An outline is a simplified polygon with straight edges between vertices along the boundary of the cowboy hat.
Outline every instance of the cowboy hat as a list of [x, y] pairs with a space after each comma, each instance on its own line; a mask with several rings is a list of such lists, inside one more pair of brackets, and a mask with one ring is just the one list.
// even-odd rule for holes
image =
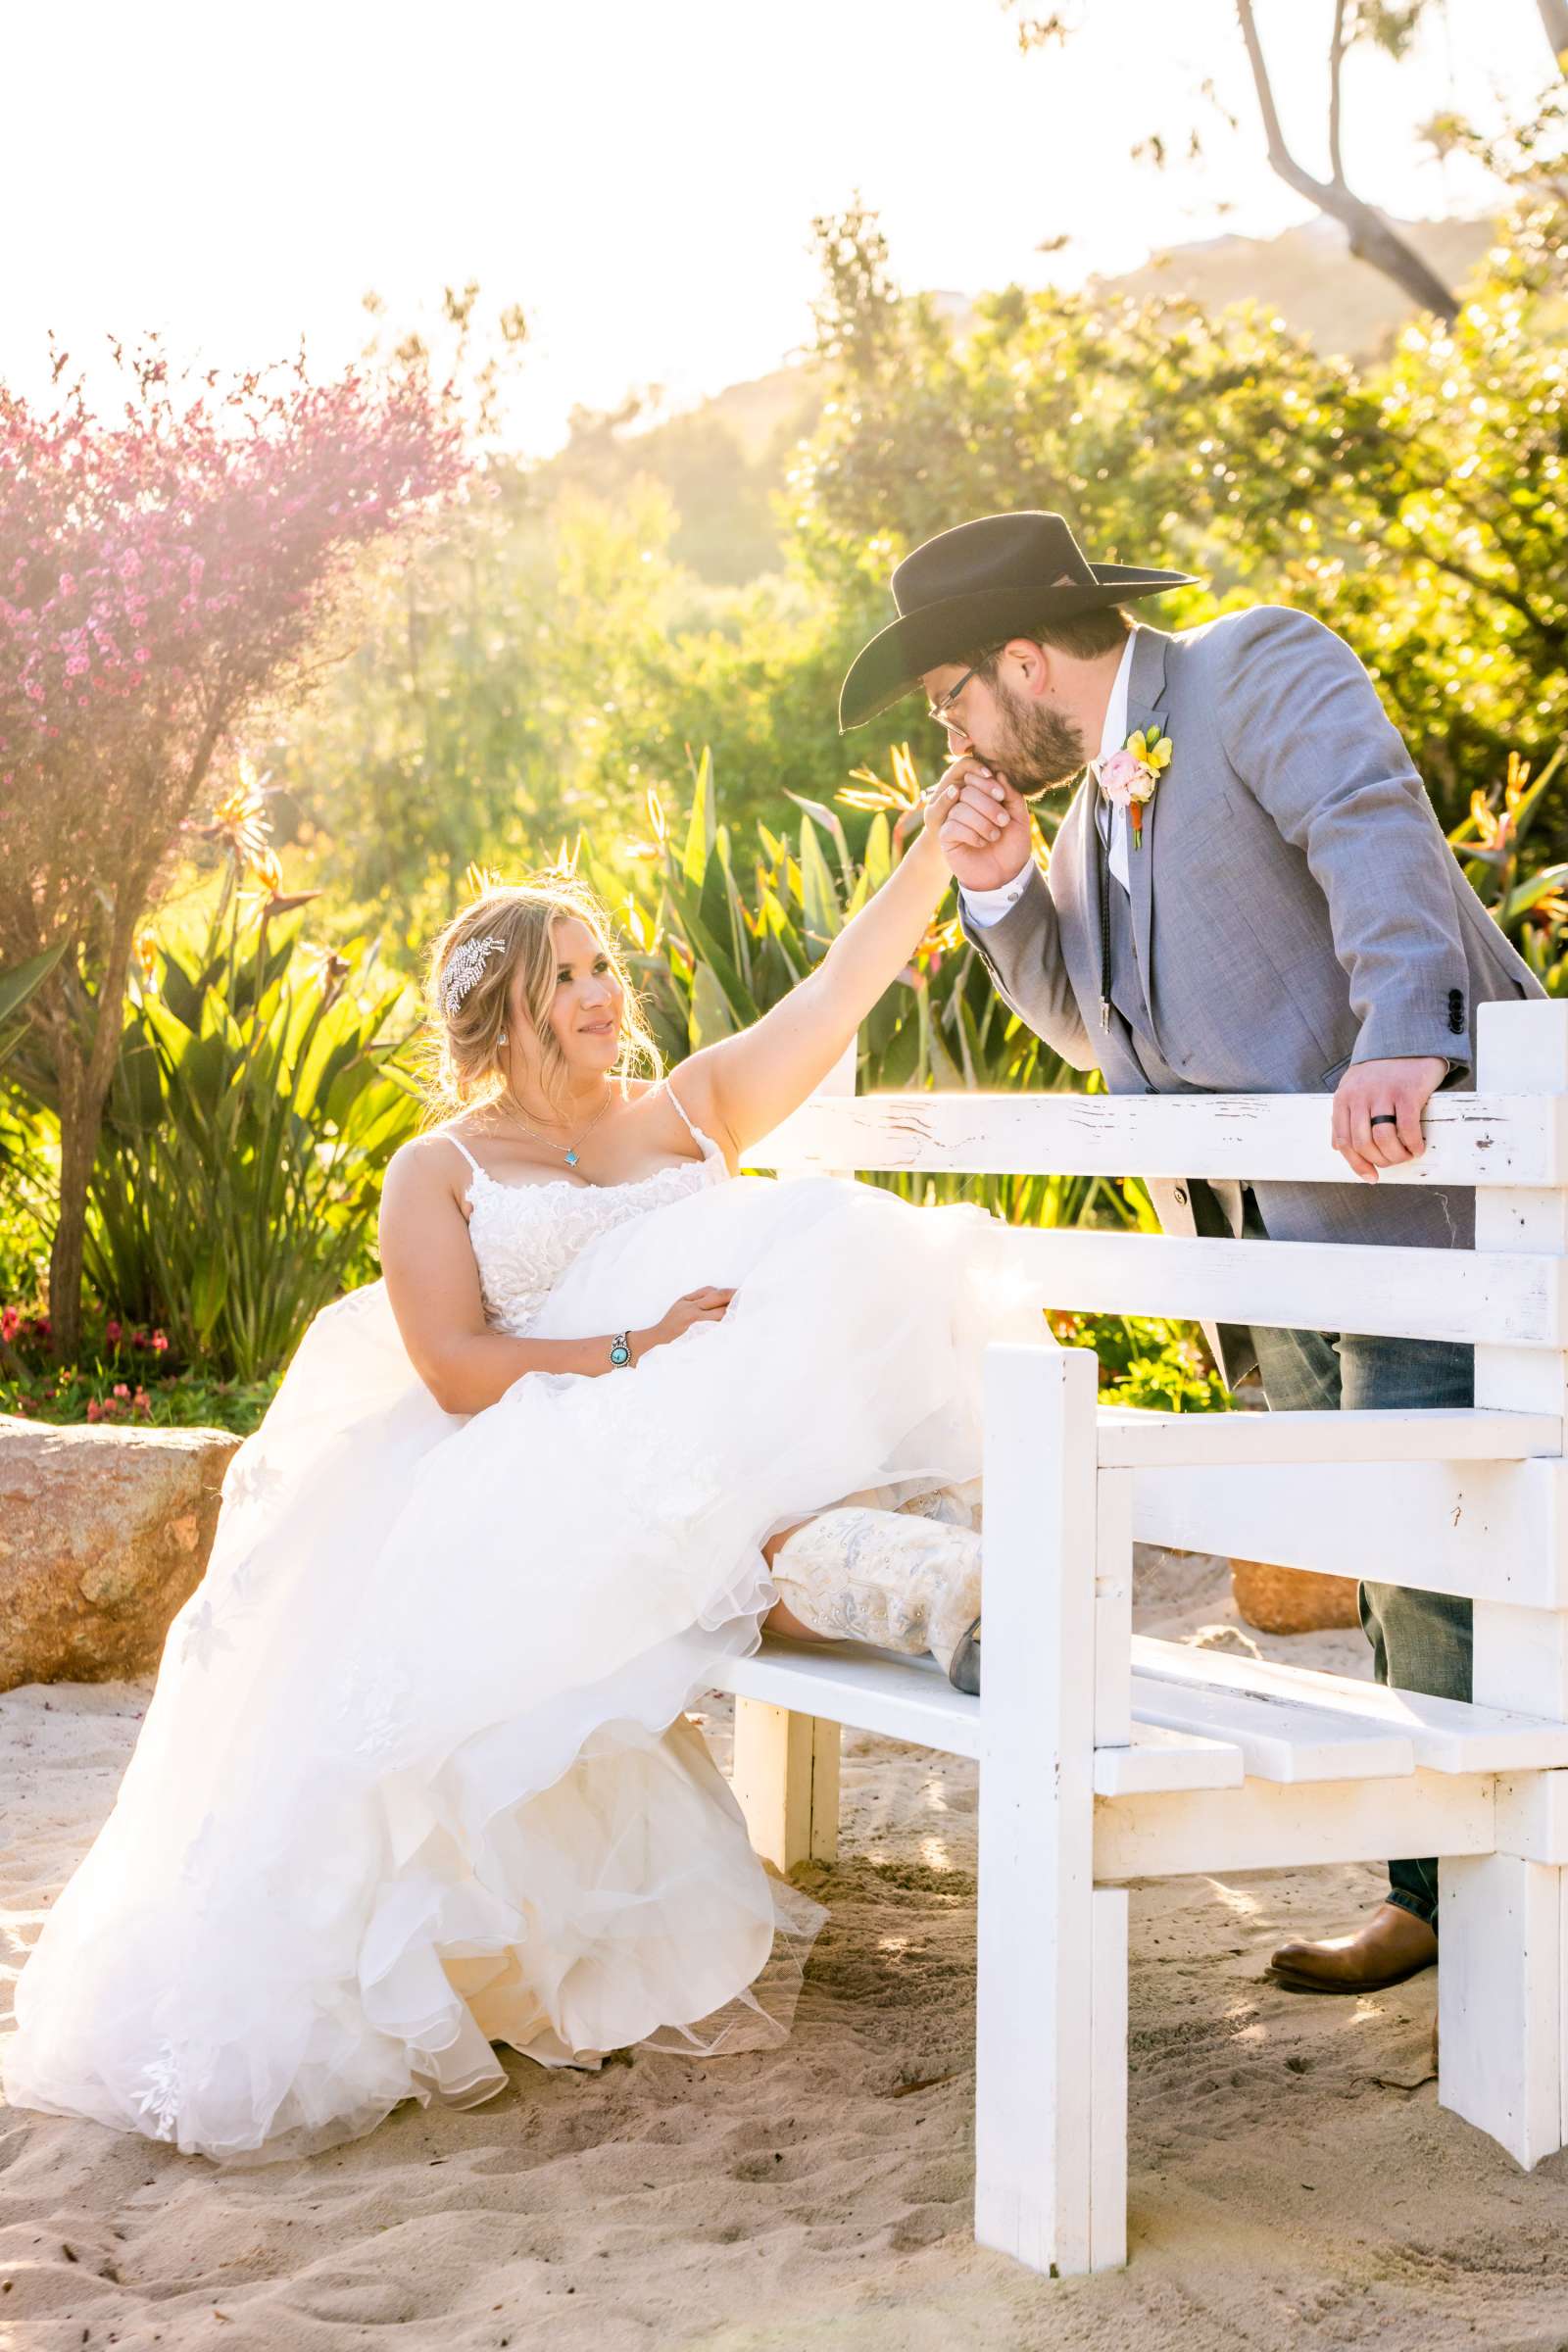
[[891, 586], [899, 617], [870, 640], [852, 664], [840, 694], [839, 730], [846, 733], [880, 714], [914, 687], [925, 672], [993, 642], [998, 646], [1042, 624], [1193, 584], [1192, 575], [1170, 570], [1089, 563], [1061, 515], [1039, 510], [988, 515], [948, 529], [914, 549], [894, 570]]

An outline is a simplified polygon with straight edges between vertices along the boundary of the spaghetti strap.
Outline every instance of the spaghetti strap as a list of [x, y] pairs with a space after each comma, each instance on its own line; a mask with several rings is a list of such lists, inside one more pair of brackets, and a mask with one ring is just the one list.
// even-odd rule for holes
[[444, 1138], [456, 1147], [475, 1173], [481, 1175], [485, 1172], [468, 1149], [456, 1134], [446, 1129]]
[[662, 1082], [667, 1099], [671, 1102], [688, 1130], [696, 1141], [702, 1146], [707, 1146], [708, 1140], [697, 1127], [686, 1111], [667, 1077]]

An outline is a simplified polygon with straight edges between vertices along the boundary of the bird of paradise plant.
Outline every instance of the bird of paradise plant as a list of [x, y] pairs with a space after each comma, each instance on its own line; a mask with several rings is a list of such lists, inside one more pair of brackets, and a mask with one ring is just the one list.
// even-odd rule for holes
[[[756, 1020], [817, 963], [841, 929], [891, 871], [919, 818], [924, 795], [915, 762], [905, 748], [894, 754], [888, 778], [860, 768], [837, 799], [870, 821], [857, 857], [836, 808], [792, 793], [802, 820], [788, 835], [760, 824], [758, 852], [746, 866], [728, 826], [718, 821], [711, 760], [706, 751], [693, 765], [691, 804], [675, 813], [652, 791], [646, 805], [653, 849], [646, 879], [627, 880], [600, 864], [586, 839], [575, 850], [576, 868], [599, 890], [623, 926], [655, 1037], [669, 1061]], [[977, 1088], [1001, 1091], [1077, 1087], [1084, 1083], [999, 1000], [980, 961], [952, 918], [933, 923], [911, 961], [863, 1025], [858, 1042], [858, 1087], [860, 1092]], [[1141, 1185], [1049, 1175], [940, 1177], [887, 1174], [873, 1180], [903, 1196], [933, 1202], [972, 1199], [1014, 1222], [1153, 1224]]]

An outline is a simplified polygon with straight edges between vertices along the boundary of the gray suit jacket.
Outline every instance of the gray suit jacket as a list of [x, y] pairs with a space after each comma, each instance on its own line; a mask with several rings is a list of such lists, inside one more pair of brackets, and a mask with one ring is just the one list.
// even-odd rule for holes
[[[1173, 636], [1141, 626], [1131, 662], [1128, 731], [1156, 722], [1171, 736], [1172, 759], [1145, 811], [1143, 848], [1129, 856], [1134, 937], [1141, 979], [1160, 1051], [1185, 1091], [1268, 1094], [1332, 1092], [1349, 1062], [1388, 1057], [1446, 1056], [1452, 1085], [1472, 1084], [1474, 1006], [1543, 993], [1463, 878], [1402, 742], [1351, 649], [1311, 616], [1284, 608], [1258, 607]], [[1092, 779], [1084, 778], [1058, 831], [1047, 880], [1034, 873], [1020, 901], [994, 926], [963, 925], [1008, 1004], [1073, 1067], [1102, 1069], [1109, 1092], [1152, 1092], [1119, 1012], [1101, 1028], [1100, 844]], [[1260, 1183], [1253, 1189], [1270, 1238], [1468, 1248], [1474, 1241], [1471, 1192], [1348, 1183], [1342, 1186]], [[1167, 1231], [1241, 1232], [1241, 1186], [1154, 1183], [1149, 1187]], [[1234, 1339], [1223, 1349], [1232, 1378], [1242, 1369]]]

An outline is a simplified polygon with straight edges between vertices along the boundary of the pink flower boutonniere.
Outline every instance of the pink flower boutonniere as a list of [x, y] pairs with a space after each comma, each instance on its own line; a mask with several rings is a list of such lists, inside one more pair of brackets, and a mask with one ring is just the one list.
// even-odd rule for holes
[[1151, 800], [1172, 754], [1171, 738], [1156, 727], [1133, 732], [1125, 746], [1101, 763], [1098, 786], [1109, 804], [1127, 809], [1134, 850], [1141, 849], [1144, 805]]

